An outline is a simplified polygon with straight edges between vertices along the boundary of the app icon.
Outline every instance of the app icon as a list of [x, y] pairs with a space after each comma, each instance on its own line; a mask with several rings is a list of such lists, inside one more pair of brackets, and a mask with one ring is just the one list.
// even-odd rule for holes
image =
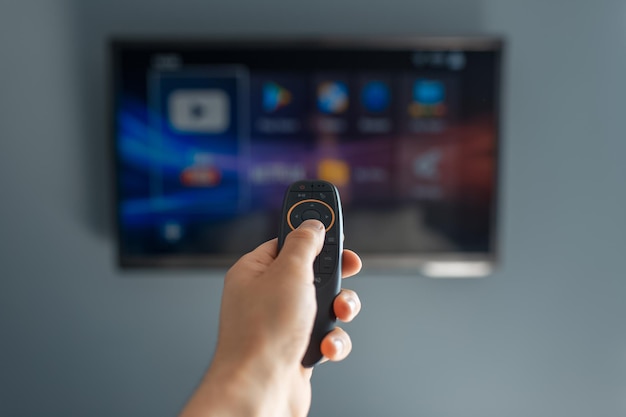
[[322, 112], [328, 114], [340, 114], [347, 110], [349, 102], [348, 91], [348, 87], [344, 82], [338, 81], [326, 81], [319, 84], [317, 90], [317, 99], [318, 109]]
[[262, 95], [263, 109], [269, 113], [274, 112], [288, 105], [292, 102], [292, 95], [290, 91], [284, 87], [274, 82], [267, 82], [263, 84]]
[[362, 104], [365, 109], [370, 112], [375, 113], [383, 112], [388, 108], [390, 101], [390, 91], [388, 85], [381, 81], [369, 81], [363, 88], [361, 96]]
[[230, 124], [230, 99], [225, 91], [218, 89], [180, 89], [174, 91], [169, 95], [168, 102], [169, 121], [173, 128], [182, 133], [197, 133], [220, 134], [227, 130]]
[[437, 180], [440, 175], [440, 167], [443, 154], [441, 150], [437, 149], [432, 149], [419, 155], [413, 160], [413, 172], [416, 177], [423, 180]]
[[441, 117], [445, 116], [446, 112], [445, 97], [445, 85], [440, 81], [424, 79], [417, 79], [413, 86], [413, 99], [408, 108], [408, 112], [411, 117], [416, 118]]
[[162, 238], [168, 242], [173, 243], [180, 241], [183, 236], [183, 225], [176, 221], [167, 221], [161, 225], [160, 230]]
[[319, 178], [333, 183], [338, 186], [344, 186], [348, 184], [350, 180], [350, 167], [344, 160], [332, 159], [327, 158], [321, 160], [318, 166], [318, 174]]
[[187, 187], [214, 187], [220, 184], [222, 176], [220, 171], [216, 167], [192, 166], [184, 169], [180, 175], [180, 180], [183, 185]]

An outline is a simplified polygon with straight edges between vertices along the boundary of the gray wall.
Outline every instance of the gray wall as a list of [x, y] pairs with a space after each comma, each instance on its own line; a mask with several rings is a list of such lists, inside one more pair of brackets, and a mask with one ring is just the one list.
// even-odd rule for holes
[[10, 0], [0, 3], [0, 416], [164, 416], [176, 414], [206, 367], [215, 342], [221, 275], [199, 272], [120, 272], [114, 265], [114, 247], [108, 210], [110, 174], [107, 164], [104, 39], [110, 34], [222, 34], [499, 33], [507, 37], [502, 216], [503, 267], [491, 277], [478, 280], [432, 280], [410, 276], [364, 274], [346, 284], [359, 291], [365, 305], [359, 320], [348, 326], [356, 347], [345, 363], [320, 366], [314, 377], [312, 416], [424, 416], [429, 417], [626, 416], [626, 274], [622, 268], [626, 253], [625, 119], [626, 75], [626, 9], [624, 2], [546, 1], [338, 1], [236, 0], [231, 2], [143, 0]]

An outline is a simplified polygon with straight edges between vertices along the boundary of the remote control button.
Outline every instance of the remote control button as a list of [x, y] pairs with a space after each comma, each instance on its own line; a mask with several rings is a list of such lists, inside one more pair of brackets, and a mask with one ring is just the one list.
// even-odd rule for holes
[[324, 248], [321, 254], [319, 255], [320, 259], [320, 273], [333, 273], [336, 265], [337, 257], [337, 245], [329, 245]]
[[298, 200], [311, 199], [312, 197], [312, 193], [310, 192], [294, 192], [292, 193], [291, 194], [291, 198], [297, 201]]
[[297, 183], [292, 186], [291, 190], [294, 191], [310, 191], [313, 189], [313, 185], [311, 183], [307, 182], [303, 182], [301, 183]]
[[319, 220], [321, 217], [320, 213], [317, 211], [313, 209], [309, 209], [305, 211], [304, 211], [301, 216], [303, 221], [306, 220], [312, 219]]
[[328, 230], [330, 229], [334, 221], [334, 217], [332, 213], [326, 212], [324, 213], [322, 213], [320, 220], [323, 222], [327, 229]]
[[312, 198], [318, 199], [321, 201], [332, 201], [332, 194], [331, 194], [328, 192], [313, 192], [315, 193], [310, 193], [312, 194]]
[[290, 216], [290, 224], [291, 226], [292, 224], [294, 229], [298, 227], [305, 219], [302, 218], [302, 212], [300, 211], [293, 211]]
[[318, 289], [333, 281], [333, 276], [332, 274], [320, 273], [315, 273], [314, 276], [314, 283], [316, 288]]
[[302, 209], [314, 210], [319, 212], [321, 216], [317, 219], [322, 220], [328, 231], [332, 225], [334, 221], [334, 214], [328, 205], [323, 202], [314, 200], [306, 201], [306, 205], [304, 204], [302, 205]]
[[337, 244], [337, 239], [334, 235], [330, 234], [327, 234], [325, 237], [325, 243], [328, 244]]

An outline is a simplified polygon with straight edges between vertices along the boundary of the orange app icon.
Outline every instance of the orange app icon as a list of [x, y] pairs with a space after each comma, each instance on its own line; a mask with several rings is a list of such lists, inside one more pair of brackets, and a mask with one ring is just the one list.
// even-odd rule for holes
[[336, 159], [331, 159], [327, 158], [321, 160], [318, 166], [318, 176], [320, 179], [328, 181], [340, 187], [348, 184], [350, 180], [350, 169], [348, 164], [344, 161]]
[[221, 178], [221, 173], [217, 168], [211, 167], [196, 167], [192, 166], [185, 169], [180, 176], [181, 183], [185, 186], [190, 187], [214, 187], [220, 184]]

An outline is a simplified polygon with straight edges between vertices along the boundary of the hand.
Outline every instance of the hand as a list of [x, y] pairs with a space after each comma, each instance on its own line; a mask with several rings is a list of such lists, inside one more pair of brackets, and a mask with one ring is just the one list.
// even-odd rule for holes
[[[223, 294], [218, 342], [211, 366], [204, 380], [182, 413], [186, 417], [198, 415], [251, 416], [305, 416], [310, 408], [311, 395], [310, 378], [313, 370], [301, 367], [301, 361], [308, 344], [316, 311], [315, 290], [311, 265], [323, 246], [324, 228], [320, 221], [307, 221], [288, 235], [279, 255], [276, 239], [263, 244], [241, 258], [226, 274]], [[328, 360], [336, 361], [345, 358], [351, 351], [351, 342], [347, 333], [337, 326], [322, 342], [321, 351]], [[334, 309], [339, 321], [350, 322], [358, 313], [361, 306], [358, 296], [353, 291], [344, 289], [335, 299]], [[353, 251], [344, 250], [341, 275], [345, 278], [355, 274], [361, 269], [361, 261]]]

